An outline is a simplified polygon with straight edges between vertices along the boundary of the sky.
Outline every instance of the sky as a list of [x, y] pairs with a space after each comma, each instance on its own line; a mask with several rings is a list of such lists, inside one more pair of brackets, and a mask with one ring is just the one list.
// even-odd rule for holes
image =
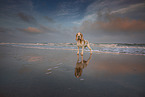
[[88, 40], [93, 43], [145, 43], [145, 1], [143, 0], [0, 0], [0, 42], [26, 42], [57, 43], [76, 43], [75, 39], [76, 33], [80, 32], [84, 34], [84, 39]]

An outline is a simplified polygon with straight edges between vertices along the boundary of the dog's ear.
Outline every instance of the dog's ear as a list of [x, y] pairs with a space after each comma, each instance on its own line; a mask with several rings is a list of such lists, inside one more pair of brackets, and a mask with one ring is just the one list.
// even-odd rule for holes
[[81, 34], [81, 40], [84, 40], [83, 35], [81, 32], [80, 36]]
[[78, 32], [76, 35], [76, 42], [77, 40]]

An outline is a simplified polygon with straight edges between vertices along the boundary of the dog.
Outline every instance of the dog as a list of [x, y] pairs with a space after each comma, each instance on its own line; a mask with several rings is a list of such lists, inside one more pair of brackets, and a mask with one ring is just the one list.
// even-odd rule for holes
[[79, 61], [79, 55], [77, 55], [77, 60], [75, 70], [75, 77], [79, 78], [82, 74], [83, 69], [86, 68], [89, 63], [90, 60], [92, 55], [90, 53], [90, 56], [87, 61], [85, 60], [83, 60], [83, 56], [81, 56], [81, 61]]
[[79, 49], [81, 46], [82, 50], [81, 54], [83, 57], [83, 52], [85, 47], [88, 47], [90, 51], [90, 54], [92, 54], [92, 50], [88, 41], [86, 40], [84, 40], [83, 35], [83, 34], [79, 32], [76, 34], [76, 38], [78, 50], [77, 55], [79, 55]]

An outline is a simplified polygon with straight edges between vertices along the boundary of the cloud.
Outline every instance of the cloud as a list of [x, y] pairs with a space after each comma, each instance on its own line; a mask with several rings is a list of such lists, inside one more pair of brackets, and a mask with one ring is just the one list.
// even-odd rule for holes
[[6, 27], [0, 27], [0, 33], [12, 35], [15, 31], [14, 29]]
[[56, 33], [61, 32], [55, 28], [51, 27], [47, 27], [41, 24], [38, 24], [39, 29], [35, 27], [28, 27], [24, 29], [25, 28], [17, 28], [17, 30], [28, 33], [33, 34], [38, 34], [51, 33]]
[[88, 21], [84, 21], [81, 26], [80, 29], [83, 30], [89, 30], [89, 32], [101, 31], [102, 34], [102, 32], [106, 33], [104, 32], [108, 33], [119, 34], [116, 32], [121, 32], [125, 34], [127, 32], [145, 32], [145, 21], [141, 20], [134, 20], [127, 18], [123, 18], [117, 17], [119, 18], [115, 18], [108, 21], [93, 21], [95, 22]]
[[50, 23], [55, 23], [54, 19], [51, 18], [47, 16], [43, 17]]
[[4, 33], [8, 31], [9, 31], [9, 29], [2, 27], [0, 27], [0, 32]]
[[45, 26], [46, 25], [39, 24], [40, 29], [44, 32], [47, 33], [56, 33], [60, 31], [57, 29], [57, 28]]
[[[126, 14], [127, 16], [130, 15], [130, 16], [133, 15], [138, 15], [133, 13], [136, 13], [143, 14], [143, 15], [139, 17], [145, 16], [144, 15], [145, 4], [143, 0], [132, 0], [131, 2], [128, 0], [102, 0], [100, 1], [98, 0], [94, 2], [89, 5], [88, 6], [86, 9], [86, 15], [91, 14], [93, 14], [101, 10], [103, 12], [107, 10], [110, 10], [111, 14], [118, 14], [118, 15], [122, 14]], [[132, 13], [134, 14], [131, 14]]]
[[5, 42], [16, 41], [18, 39], [20, 38], [18, 37], [17, 36], [17, 32], [14, 28], [4, 27], [0, 27], [0, 40], [1, 42]]
[[102, 16], [96, 15], [97, 16], [93, 18], [96, 18], [95, 21], [90, 20], [90, 19], [83, 21], [79, 27], [77, 27], [77, 31], [81, 31], [82, 33], [87, 34], [88, 37], [87, 37], [90, 41], [107, 42], [141, 42], [141, 43], [145, 41], [144, 37], [142, 36], [145, 36], [145, 21], [143, 20], [138, 20], [130, 18], [120, 17], [114, 16], [111, 14], [109, 13], [104, 14], [100, 15]]
[[32, 16], [22, 12], [20, 12], [17, 14], [19, 18], [25, 22], [30, 23], [37, 23], [36, 19]]
[[[139, 33], [145, 33], [145, 20], [139, 18], [139, 16], [136, 20], [136, 18], [132, 18], [133, 16], [129, 17], [131, 18], [127, 17], [131, 14], [127, 14], [123, 16], [120, 15], [120, 13], [125, 13], [123, 14], [130, 12], [139, 11], [139, 9], [143, 9], [145, 4], [145, 3], [141, 3], [137, 2], [134, 1], [128, 4], [125, 3], [130, 1], [126, 0], [116, 1], [112, 0], [112, 2], [111, 2], [107, 0], [103, 0], [101, 1], [96, 1], [89, 5], [86, 10], [86, 14], [83, 19], [79, 21], [76, 21], [73, 23], [81, 25], [78, 28], [79, 31], [88, 32], [96, 34], [105, 35], [103, 34], [110, 35], [124, 34]], [[117, 10], [114, 10], [114, 5]], [[106, 7], [109, 6], [110, 8]]]
[[84, 18], [78, 21], [74, 21], [71, 23], [75, 24], [80, 25], [85, 21], [92, 21], [92, 22], [96, 20], [97, 15], [95, 14], [92, 14], [84, 16]]
[[81, 2], [79, 1], [75, 1], [71, 2], [72, 1], [68, 2], [63, 2], [59, 4], [58, 8], [59, 8], [57, 12], [57, 16], [69, 16], [69, 18], [75, 18], [79, 16], [80, 16], [80, 6], [78, 2]]
[[116, 10], [111, 12], [112, 14], [115, 13], [119, 13], [123, 14], [128, 12], [133, 11], [140, 9], [145, 8], [145, 3], [140, 3], [136, 4], [133, 4], [127, 7]]
[[115, 8], [119, 7], [115, 5], [123, 5], [119, 3], [121, 3], [125, 1], [126, 0], [99, 0], [101, 1], [98, 0], [94, 2], [89, 5], [88, 6], [86, 9], [86, 13], [87, 15], [90, 14], [96, 13], [97, 11], [107, 9], [111, 7], [111, 8], [115, 7]]
[[23, 29], [23, 31], [36, 34], [41, 33], [42, 33], [42, 31], [36, 28], [32, 27], [27, 27], [29, 28]]
[[22, 0], [24, 1], [16, 0], [11, 0], [13, 1], [5, 0], [1, 0], [0, 7], [0, 11], [3, 11], [5, 13], [16, 13], [20, 11], [27, 12], [31, 12], [32, 11], [34, 6], [33, 7], [33, 3], [32, 0]]
[[97, 25], [98, 27], [97, 28], [101, 30], [113, 32], [144, 32], [145, 30], [145, 21], [141, 20], [134, 20], [127, 18], [117, 18], [113, 19], [107, 22], [94, 22], [91, 26]]

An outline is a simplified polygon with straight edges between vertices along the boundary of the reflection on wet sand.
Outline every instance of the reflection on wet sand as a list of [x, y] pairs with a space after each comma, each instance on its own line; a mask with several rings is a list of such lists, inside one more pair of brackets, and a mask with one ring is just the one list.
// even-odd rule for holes
[[92, 55], [90, 53], [90, 55], [87, 61], [85, 60], [83, 60], [83, 56], [81, 56], [81, 61], [79, 61], [79, 55], [77, 55], [77, 60], [75, 70], [75, 75], [78, 79], [82, 74], [82, 72], [84, 68], [86, 68], [89, 63], [90, 60]]
[[103, 72], [107, 74], [107, 76], [110, 75], [110, 76], [113, 75], [128, 74], [135, 74], [144, 73], [145, 71], [145, 64], [144, 66], [143, 62], [140, 61], [140, 64], [139, 62], [135, 60], [131, 60], [127, 59], [127, 56], [126, 59], [123, 59], [121, 56], [120, 59], [124, 60], [122, 61], [117, 59], [118, 57], [116, 58], [113, 58], [109, 59], [114, 61], [109, 61], [109, 60], [105, 58], [103, 59], [104, 58], [100, 59], [97, 59], [97, 64], [96, 64], [91, 67], [93, 71], [94, 70], [98, 72]]

